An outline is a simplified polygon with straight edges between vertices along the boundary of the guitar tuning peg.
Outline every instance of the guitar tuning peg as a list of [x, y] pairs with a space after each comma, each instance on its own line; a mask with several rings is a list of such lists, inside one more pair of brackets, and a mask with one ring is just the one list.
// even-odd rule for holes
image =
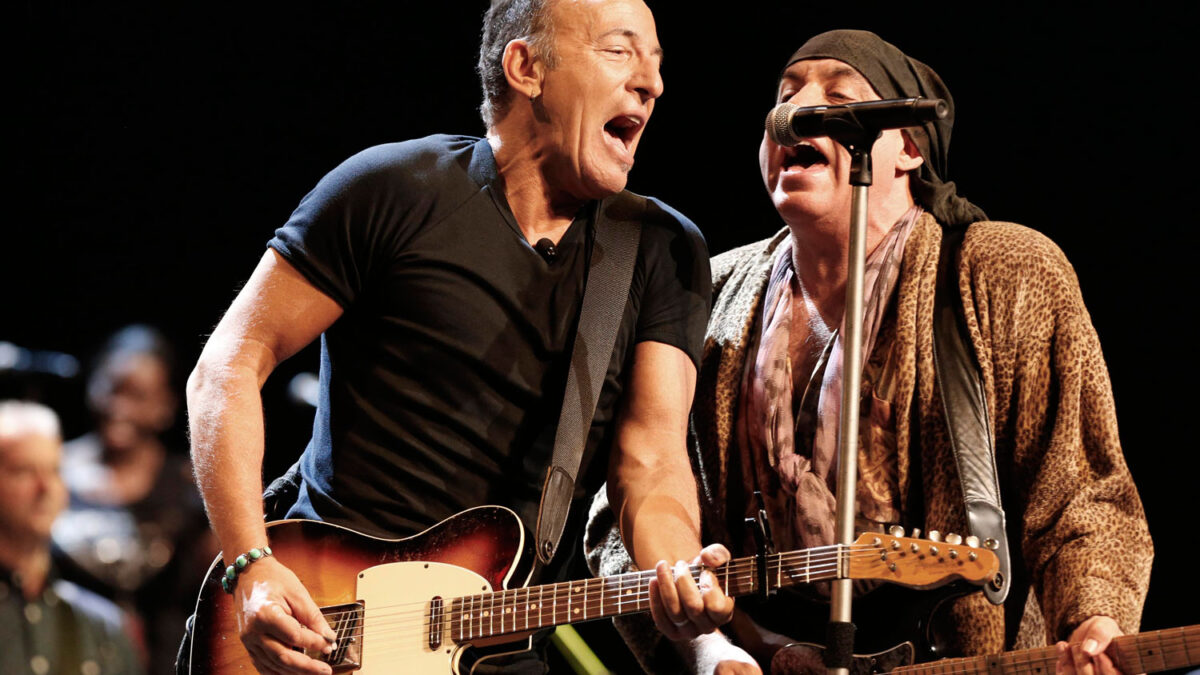
[[957, 545], [961, 544], [963, 540], [961, 536], [955, 533], [950, 533], [945, 536], [945, 542], [952, 545]]
[[969, 535], [965, 540], [966, 545], [972, 548], [978, 548], [980, 544], [979, 538], [973, 535]]
[[898, 525], [892, 525], [888, 530], [888, 532], [891, 536], [901, 538], [905, 536], [905, 530], [902, 526]]
[[940, 532], [936, 530], [929, 530], [927, 537], [930, 541], [935, 542], [942, 542], [942, 536]]
[[912, 530], [911, 537], [914, 538], [920, 538], [921, 533], [921, 529], [919, 528], [915, 528]]

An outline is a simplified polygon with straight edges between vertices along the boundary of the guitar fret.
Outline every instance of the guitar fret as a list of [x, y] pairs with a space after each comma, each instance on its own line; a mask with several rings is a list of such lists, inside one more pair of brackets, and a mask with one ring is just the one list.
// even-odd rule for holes
[[[1173, 667], [1185, 667], [1197, 663], [1200, 659], [1200, 654], [1193, 656], [1189, 646], [1189, 640], [1186, 634], [1188, 629], [1180, 628], [1178, 631], [1182, 639], [1185, 662], [1173, 663]], [[1193, 628], [1193, 632], [1197, 633], [1197, 637], [1200, 637], [1200, 629]]]
[[[511, 613], [510, 591], [506, 590], [501, 598], [501, 615], [500, 628], [501, 632], [504, 632], [504, 618]], [[514, 621], [510, 625], [510, 630], [515, 631], [516, 627]]]
[[1146, 657], [1153, 657], [1148, 665], [1145, 660], [1141, 663], [1146, 665], [1147, 671], [1154, 670], [1166, 670], [1166, 663], [1163, 658], [1163, 633], [1152, 633], [1154, 644], [1158, 644], [1158, 650], [1150, 649], [1146, 650]]

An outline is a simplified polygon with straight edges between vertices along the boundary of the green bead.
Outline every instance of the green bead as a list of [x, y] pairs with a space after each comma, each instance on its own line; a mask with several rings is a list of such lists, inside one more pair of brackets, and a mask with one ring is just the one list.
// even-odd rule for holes
[[273, 555], [273, 553], [270, 547], [269, 546], [265, 546], [264, 545], [263, 550], [264, 555], [269, 556]]
[[233, 565], [229, 565], [226, 571], [226, 578], [230, 581], [236, 580], [237, 575], [237, 569]]
[[240, 570], [244, 569], [250, 562], [245, 555], [239, 555], [235, 560], [234, 565]]
[[263, 556], [263, 552], [257, 548], [253, 548], [248, 551], [249, 558], [255, 561], [259, 560]]
[[221, 583], [223, 590], [227, 593], [232, 594], [233, 591], [231, 583], [229, 579], [223, 576], [221, 579]]

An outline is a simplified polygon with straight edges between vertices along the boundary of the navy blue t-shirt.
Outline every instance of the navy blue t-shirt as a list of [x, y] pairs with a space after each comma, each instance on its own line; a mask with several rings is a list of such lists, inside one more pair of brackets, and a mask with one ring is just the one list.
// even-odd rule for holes
[[[323, 519], [389, 537], [417, 532], [468, 507], [498, 503], [514, 509], [530, 528], [535, 524], [540, 490], [551, 455], [573, 337], [582, 300], [597, 204], [585, 206], [562, 238], [554, 261], [546, 262], [522, 235], [506, 202], [488, 142], [474, 138], [441, 135], [371, 148], [348, 160], [321, 180], [268, 244], [345, 311], [322, 337], [319, 405], [311, 441], [301, 460], [302, 492], [288, 516]], [[647, 199], [638, 259], [622, 323], [581, 468], [578, 495], [597, 488], [606, 474], [608, 436], [634, 344], [650, 339], [680, 348], [698, 363], [712, 288], [704, 238], [688, 219], [655, 199]]]

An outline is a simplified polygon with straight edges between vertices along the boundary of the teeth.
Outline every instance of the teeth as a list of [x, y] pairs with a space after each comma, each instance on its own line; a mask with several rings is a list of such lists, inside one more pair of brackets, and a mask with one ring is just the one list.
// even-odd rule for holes
[[624, 129], [636, 129], [642, 125], [642, 121], [638, 118], [629, 115], [625, 115], [613, 119], [609, 124], [617, 128]]

